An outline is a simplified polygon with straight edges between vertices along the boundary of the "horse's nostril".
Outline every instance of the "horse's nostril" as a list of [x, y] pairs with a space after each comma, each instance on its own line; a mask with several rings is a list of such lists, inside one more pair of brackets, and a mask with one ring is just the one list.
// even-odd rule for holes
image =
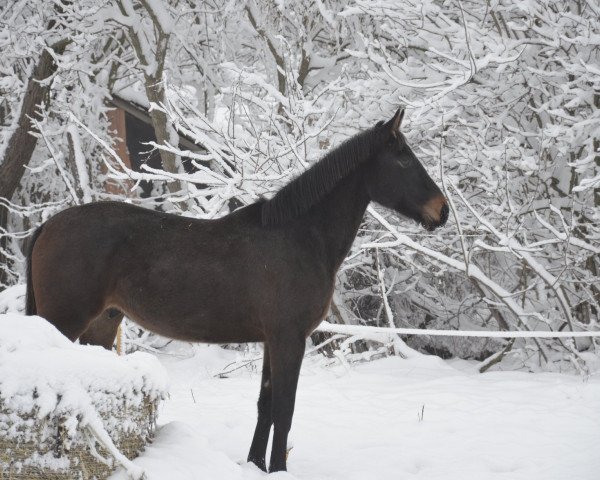
[[441, 210], [441, 215], [440, 220], [441, 224], [445, 224], [448, 218], [449, 214], [449, 207], [447, 203], [444, 203]]

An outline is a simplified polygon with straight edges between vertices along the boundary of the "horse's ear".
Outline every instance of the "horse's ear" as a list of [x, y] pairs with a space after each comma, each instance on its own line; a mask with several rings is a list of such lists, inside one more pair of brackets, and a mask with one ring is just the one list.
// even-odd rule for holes
[[391, 120], [389, 120], [385, 125], [388, 132], [394, 136], [396, 136], [400, 130], [401, 125], [405, 112], [403, 108], [399, 108]]

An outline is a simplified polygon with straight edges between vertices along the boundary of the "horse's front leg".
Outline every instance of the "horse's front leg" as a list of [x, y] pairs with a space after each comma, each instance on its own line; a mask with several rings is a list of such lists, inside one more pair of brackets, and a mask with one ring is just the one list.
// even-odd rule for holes
[[287, 440], [292, 421], [298, 379], [305, 348], [305, 338], [301, 335], [293, 336], [288, 334], [278, 338], [270, 344], [272, 393], [272, 411], [274, 430], [269, 469], [269, 472], [286, 471]]
[[261, 470], [266, 471], [265, 457], [270, 430], [273, 423], [272, 416], [272, 393], [271, 372], [269, 351], [266, 341], [264, 345], [263, 366], [260, 391], [258, 402], [258, 419], [254, 435], [248, 457], [248, 462], [251, 462], [258, 466]]

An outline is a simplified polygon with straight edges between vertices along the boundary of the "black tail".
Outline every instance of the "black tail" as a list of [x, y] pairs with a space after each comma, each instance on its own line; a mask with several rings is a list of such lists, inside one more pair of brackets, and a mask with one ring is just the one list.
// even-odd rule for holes
[[35, 230], [35, 231], [30, 239], [27, 257], [27, 267], [26, 274], [27, 278], [26, 295], [26, 315], [36, 315], [37, 311], [32, 282], [32, 255], [34, 246], [36, 241], [42, 230], [42, 225]]

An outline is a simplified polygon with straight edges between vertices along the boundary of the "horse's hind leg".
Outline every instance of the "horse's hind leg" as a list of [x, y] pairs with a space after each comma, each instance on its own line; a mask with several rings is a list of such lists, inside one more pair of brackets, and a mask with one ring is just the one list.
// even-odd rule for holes
[[91, 322], [88, 327], [79, 338], [81, 344], [92, 345], [99, 345], [108, 350], [111, 350], [117, 334], [119, 326], [124, 316], [120, 311], [111, 308], [106, 310]]
[[[67, 247], [66, 233], [48, 223], [38, 237], [31, 253], [31, 270], [30, 274], [31, 290], [35, 304], [35, 312], [55, 326], [60, 332], [72, 341], [80, 337], [92, 321], [102, 313], [106, 306], [106, 286], [109, 281], [104, 274], [104, 266], [96, 266], [82, 255], [74, 255]], [[77, 239], [72, 241], [77, 245]], [[90, 256], [95, 252], [90, 251]]]
[[63, 297], [55, 296], [54, 297], [38, 295], [36, 293], [37, 314], [44, 318], [56, 327], [61, 333], [72, 341], [74, 341], [82, 335], [93, 319], [102, 313], [102, 307], [98, 304], [94, 304]]
[[266, 466], [265, 459], [268, 440], [273, 421], [272, 416], [272, 390], [270, 360], [268, 347], [265, 341], [264, 347], [263, 366], [260, 391], [258, 402], [258, 419], [253, 439], [248, 456], [248, 462], [252, 462], [262, 470], [266, 472]]

